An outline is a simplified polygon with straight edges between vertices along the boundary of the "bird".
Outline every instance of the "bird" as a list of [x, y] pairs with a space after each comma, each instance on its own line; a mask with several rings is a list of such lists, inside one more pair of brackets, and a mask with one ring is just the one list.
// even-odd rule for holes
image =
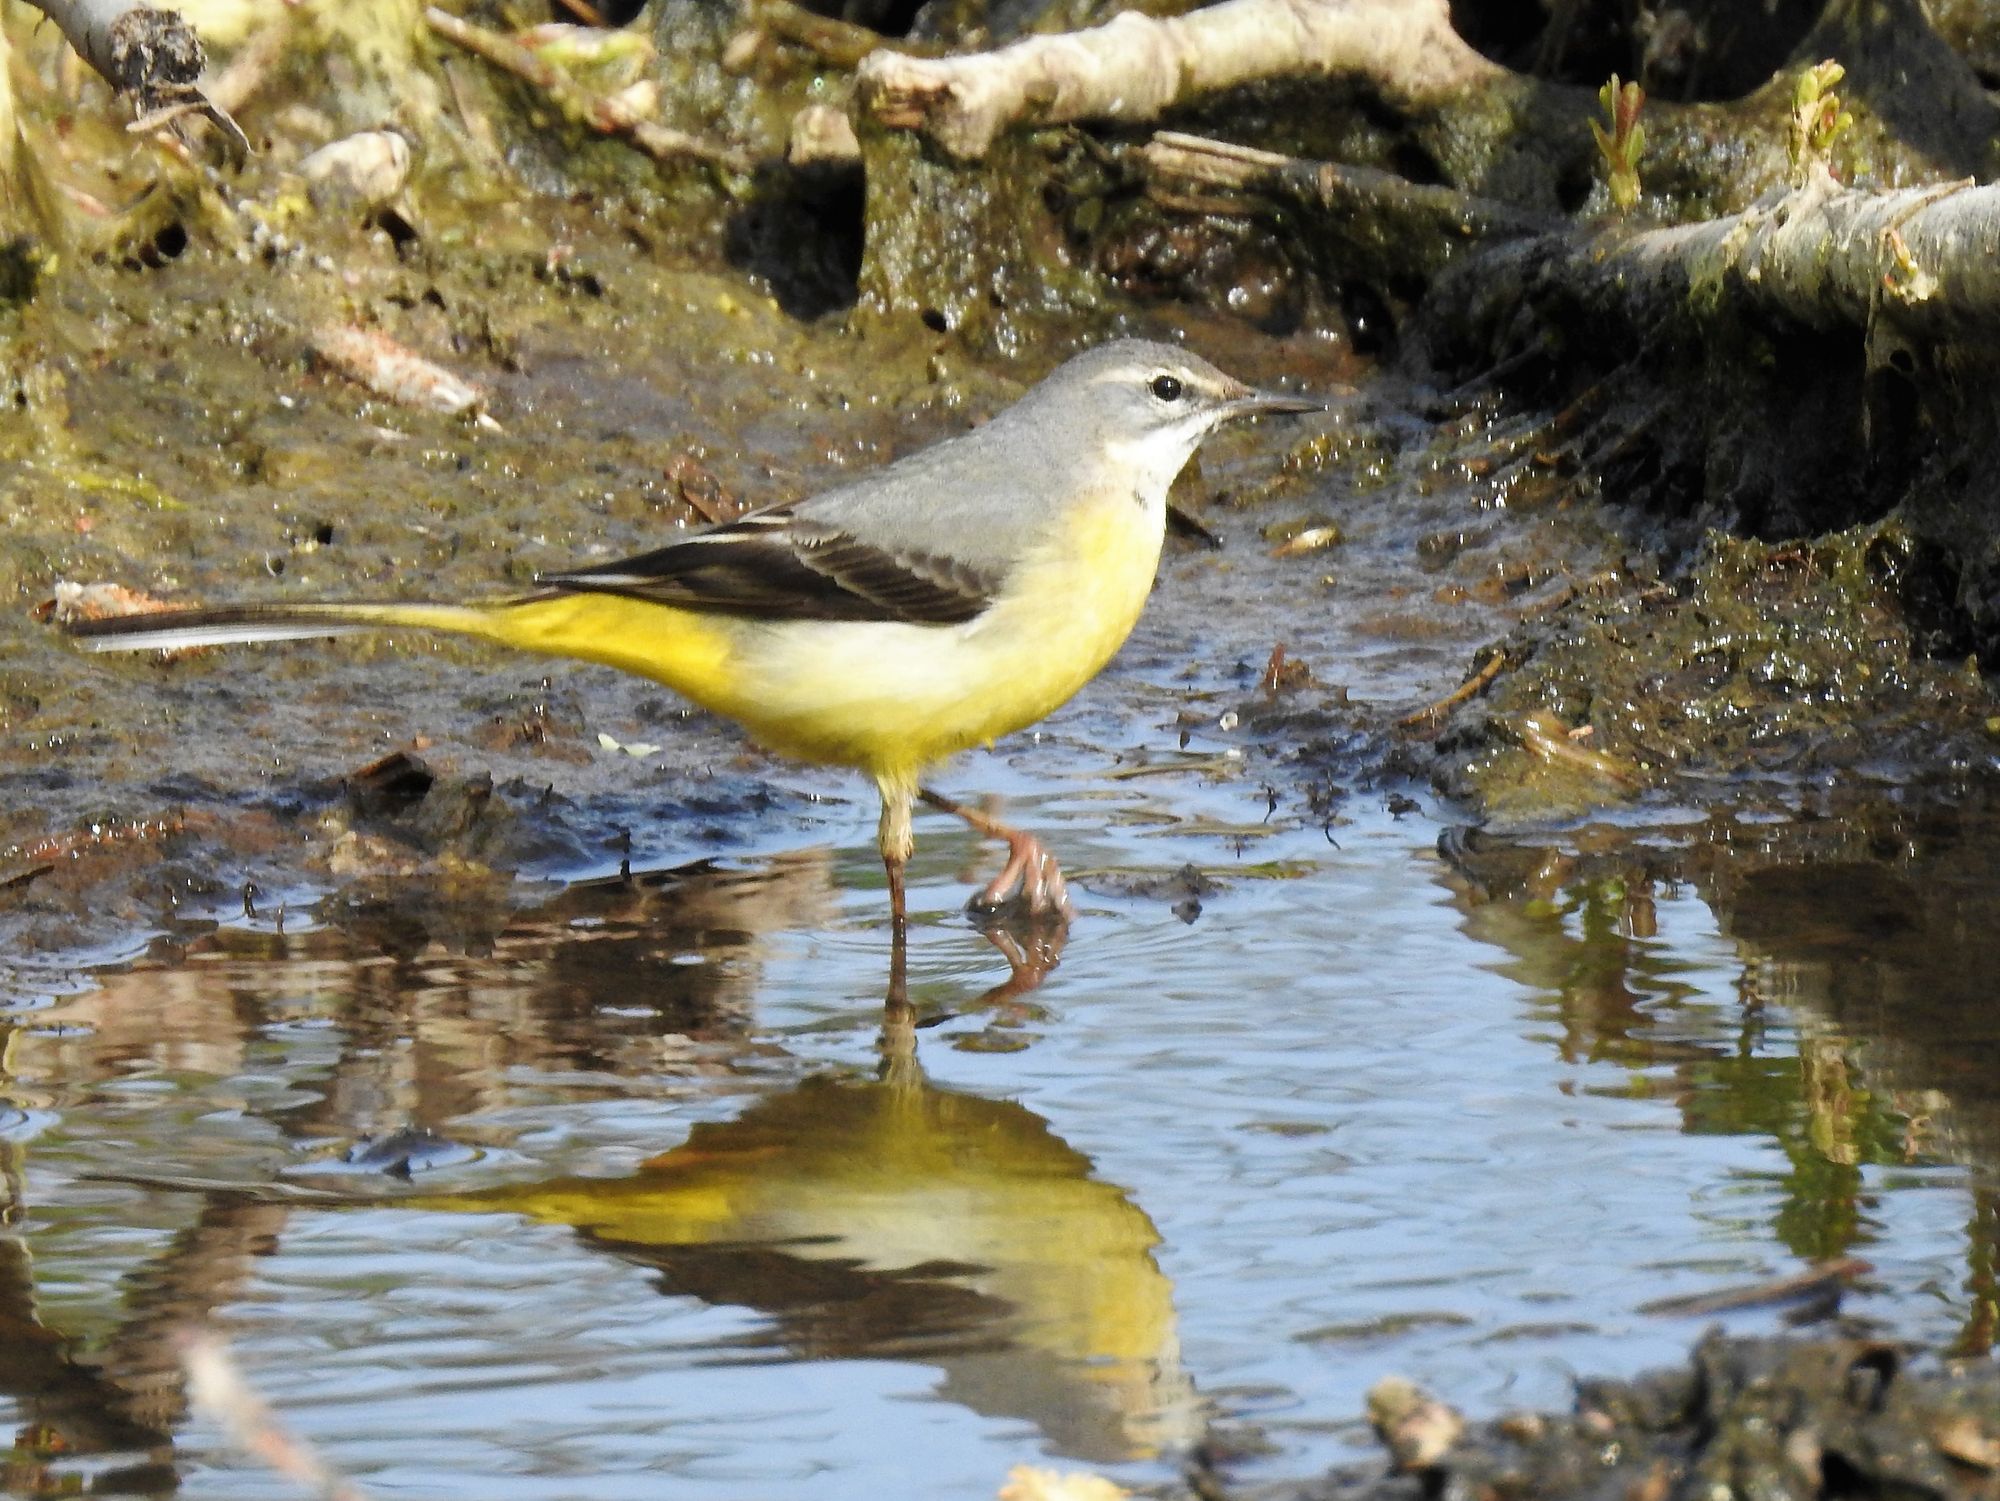
[[926, 788], [924, 776], [959, 752], [1040, 721], [1093, 680], [1131, 633], [1153, 587], [1163, 544], [1169, 486], [1211, 432], [1246, 418], [1324, 410], [1321, 400], [1249, 387], [1193, 353], [1161, 342], [1120, 338], [1075, 355], [986, 423], [800, 500], [768, 505], [629, 558], [540, 576], [527, 592], [474, 600], [250, 602], [69, 621], [63, 628], [89, 651], [163, 650], [390, 630], [453, 633], [535, 653], [608, 665], [660, 683], [742, 727], [757, 744], [798, 760], [859, 769], [879, 791], [878, 845], [887, 876], [894, 935], [907, 931], [904, 869], [914, 847], [912, 808], [919, 799], [1008, 844], [1007, 863], [970, 905], [1067, 920], [1071, 908], [1059, 864], [1035, 837]]

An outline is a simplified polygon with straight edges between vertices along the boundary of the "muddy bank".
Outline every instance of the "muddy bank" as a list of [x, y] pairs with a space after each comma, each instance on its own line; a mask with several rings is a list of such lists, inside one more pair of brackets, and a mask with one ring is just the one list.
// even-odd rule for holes
[[[505, 911], [548, 878], [767, 847], [807, 836], [845, 783], [778, 765], [649, 684], [450, 644], [381, 640], [352, 653], [209, 654], [171, 662], [86, 660], [50, 628], [63, 585], [106, 586], [156, 599], [463, 596], [512, 591], [541, 571], [648, 549], [668, 533], [804, 494], [982, 420], [1081, 343], [1119, 326], [1184, 336], [1250, 377], [1329, 381], [1348, 368], [1340, 348], [1311, 339], [1289, 349], [1216, 323], [1080, 321], [1013, 363], [978, 358], [916, 318], [848, 327], [810, 287], [813, 214], [773, 207], [747, 176], [704, 158], [663, 159], [548, 107], [556, 95], [427, 33], [416, 7], [385, 5], [262, 16], [282, 44], [274, 61], [242, 30], [212, 38], [221, 60], [263, 60], [237, 110], [259, 149], [243, 163], [211, 161], [214, 142], [124, 141], [113, 102], [62, 74], [60, 37], [16, 27], [19, 108], [38, 140], [79, 85], [89, 109], [40, 166], [58, 182], [57, 225], [34, 228], [5, 331], [12, 400], [0, 415], [3, 636], [0, 917], [31, 994], [77, 963], [238, 914], [401, 881], [421, 898]], [[813, 86], [810, 69], [756, 82], [724, 72], [717, 51], [654, 50], [645, 29], [563, 32], [543, 51], [578, 88], [652, 90], [655, 108], [703, 138], [781, 150], [787, 99]], [[371, 386], [370, 348], [435, 373]], [[431, 410], [447, 378], [473, 393], [464, 412]], [[369, 769], [396, 752], [416, 759], [405, 775]]]
[[1493, 824], [1546, 821], [1649, 795], [1705, 800], [1773, 778], [1812, 779], [1844, 772], [1993, 764], [1996, 745], [1995, 699], [1975, 657], [1952, 658], [1938, 618], [1938, 582], [1923, 548], [1898, 526], [1859, 528], [1813, 541], [1775, 545], [1714, 535], [1691, 567], [1671, 580], [1621, 567], [1573, 584], [1567, 595], [1484, 652], [1466, 702], [1438, 715], [1438, 784]]
[[[644, 550], [672, 530], [802, 494], [970, 425], [1018, 393], [1027, 375], [958, 358], [936, 334], [904, 344], [793, 323], [737, 275], [639, 262], [597, 226], [556, 216], [539, 257], [498, 247], [468, 263], [359, 257], [338, 274], [241, 264], [197, 246], [160, 269], [80, 271], [60, 295], [61, 311], [94, 327], [94, 357], [51, 356], [69, 416], [49, 436], [18, 410], [8, 503], [5, 713], [4, 916], [16, 952], [117, 953], [152, 930], [397, 879], [506, 908], [515, 875], [547, 878], [796, 843], [825, 822], [820, 800], [855, 795], [846, 778], [781, 764], [653, 686], [617, 674], [438, 643], [385, 639], [348, 651], [213, 652], [170, 661], [81, 657], [44, 618], [58, 582], [112, 582], [161, 599], [471, 596], [515, 589], [539, 571]], [[506, 323], [507, 368], [472, 357], [499, 432], [378, 401], [311, 357], [304, 333], [326, 285], [367, 286], [411, 345], [453, 348], [459, 326]], [[1214, 322], [1141, 325], [1180, 335], [1247, 376], [1333, 385], [1349, 369], [1338, 347], [1283, 345]], [[1236, 560], [1184, 541], [1180, 628], [1199, 655], [1265, 656], [1286, 630], [1263, 578], [1254, 641], [1208, 632], [1204, 576], [1225, 599]], [[1218, 448], [1182, 494], [1196, 512], [1248, 490], [1282, 460], [1266, 432]], [[1261, 557], [1260, 521], [1237, 524], [1226, 508], [1216, 523]], [[416, 759], [406, 773], [368, 769], [397, 752]], [[566, 276], [548, 275], [547, 245], [564, 247]]]

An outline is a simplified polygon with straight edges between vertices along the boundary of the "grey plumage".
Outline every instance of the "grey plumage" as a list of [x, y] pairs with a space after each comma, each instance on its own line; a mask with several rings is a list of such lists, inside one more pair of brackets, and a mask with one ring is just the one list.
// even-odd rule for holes
[[[1089, 489], [1077, 466], [1099, 466], [1110, 484], [1126, 483], [1126, 464], [1114, 451], [1119, 441], [1188, 420], [1212, 427], [1216, 405], [1248, 396], [1251, 390], [1199, 357], [1171, 346], [1143, 340], [1119, 340], [1087, 350], [979, 428], [812, 497], [795, 508], [802, 518], [834, 526], [869, 544], [948, 557], [990, 577], [1003, 577], [1048, 529], [1068, 496]], [[1189, 397], [1186, 416], [1166, 410], [1134, 376], [1141, 367], [1183, 382]], [[1023, 452], [1066, 466], [1064, 475], [1021, 465]]]
[[[1055, 522], [1066, 495], [1092, 492], [1091, 475], [1075, 473], [1076, 465], [1100, 464], [1110, 484], [1130, 484], [1131, 466], [1115, 442], [1185, 422], [1212, 426], [1219, 406], [1252, 393], [1202, 359], [1167, 345], [1123, 339], [1087, 351], [982, 427], [799, 502], [753, 513], [636, 558], [544, 577], [553, 588], [608, 592], [764, 618], [902, 621], [915, 624], [958, 624], [978, 616], [1004, 586], [1010, 572]], [[1185, 419], [1134, 377], [1143, 369], [1182, 385]], [[1062, 454], [1069, 471], [1058, 477], [1022, 467], [1018, 455]]]

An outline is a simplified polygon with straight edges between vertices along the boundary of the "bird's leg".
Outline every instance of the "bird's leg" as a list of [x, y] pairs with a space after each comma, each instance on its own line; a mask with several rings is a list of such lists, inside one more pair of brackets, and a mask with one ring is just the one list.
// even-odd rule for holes
[[1057, 859], [1033, 836], [1013, 828], [981, 812], [921, 787], [916, 794], [930, 807], [956, 815], [981, 834], [1007, 842], [1010, 854], [1000, 873], [973, 899], [974, 908], [988, 911], [1000, 908], [1017, 895], [1030, 914], [1068, 919], [1073, 913]]
[[899, 926], [892, 935], [891, 963], [878, 1048], [881, 1058], [878, 1076], [884, 1082], [920, 1082], [922, 1076], [916, 1060], [915, 1013], [907, 994], [907, 961], [906, 934]]
[[911, 814], [911, 789], [908, 783], [886, 778], [877, 778], [883, 806], [878, 827], [878, 844], [886, 869], [891, 906], [893, 940], [900, 945], [907, 931], [907, 921], [904, 872], [906, 864], [914, 848]]
[[907, 934], [907, 918], [904, 873], [905, 859], [893, 856], [884, 856], [891, 905], [892, 934], [895, 941], [901, 942]]

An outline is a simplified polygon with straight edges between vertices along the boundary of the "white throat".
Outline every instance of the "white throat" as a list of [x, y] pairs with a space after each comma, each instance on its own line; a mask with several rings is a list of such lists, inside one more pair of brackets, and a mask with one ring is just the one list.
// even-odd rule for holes
[[1112, 467], [1130, 474], [1137, 499], [1150, 508], [1163, 508], [1169, 488], [1218, 419], [1214, 413], [1200, 413], [1171, 425], [1157, 427], [1138, 437], [1109, 443], [1107, 456]]

